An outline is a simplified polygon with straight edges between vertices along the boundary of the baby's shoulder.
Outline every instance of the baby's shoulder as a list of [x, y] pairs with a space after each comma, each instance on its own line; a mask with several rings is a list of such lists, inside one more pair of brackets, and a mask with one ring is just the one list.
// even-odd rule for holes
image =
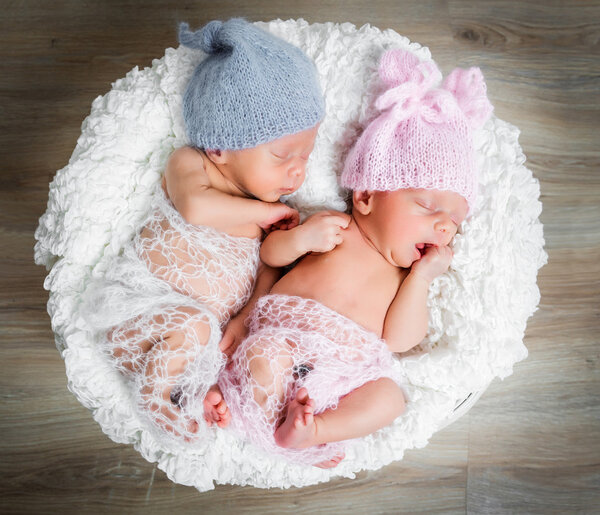
[[181, 179], [193, 174], [197, 180], [205, 179], [208, 183], [208, 177], [206, 173], [206, 168], [204, 160], [204, 156], [202, 151], [193, 147], [185, 146], [177, 149], [173, 151], [168, 160], [164, 176], [168, 179]]

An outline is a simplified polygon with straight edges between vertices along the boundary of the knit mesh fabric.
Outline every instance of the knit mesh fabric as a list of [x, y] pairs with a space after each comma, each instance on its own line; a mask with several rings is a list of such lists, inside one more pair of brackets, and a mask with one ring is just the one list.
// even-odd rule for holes
[[153, 275], [165, 281], [176, 291], [208, 306], [221, 325], [245, 305], [253, 289], [259, 258], [260, 240], [256, 238], [234, 237], [208, 226], [199, 226], [187, 223], [166, 197], [161, 188], [156, 199], [157, 205], [152, 215], [147, 219], [144, 228], [134, 242], [136, 253]]
[[208, 55], [197, 67], [187, 87], [183, 101], [183, 112], [189, 141], [197, 147], [208, 149], [237, 150], [251, 147], [311, 128], [321, 121], [325, 113], [324, 101], [314, 64], [299, 48], [258, 28], [242, 19], [232, 19], [225, 22], [213, 21], [196, 32], [190, 32], [187, 24], [180, 24], [180, 40], [183, 45], [201, 50]]
[[[463, 196], [471, 206], [475, 199], [477, 182], [475, 170], [475, 162], [470, 130], [459, 118], [442, 123], [425, 122], [419, 117], [414, 117], [399, 124], [391, 117], [386, 117], [378, 127], [369, 127], [365, 132], [365, 138], [351, 150], [345, 171], [346, 177], [350, 174], [355, 176], [353, 180], [347, 179], [341, 184], [354, 190], [394, 191], [400, 189], [418, 188], [455, 191]], [[373, 133], [382, 129], [394, 135], [392, 141], [379, 137]]]
[[220, 375], [218, 384], [231, 412], [233, 429], [243, 437], [267, 452], [287, 458], [295, 463], [314, 464], [330, 459], [343, 452], [344, 442], [338, 442], [302, 449], [287, 449], [278, 446], [274, 438], [275, 431], [286, 413], [286, 406], [304, 386], [315, 403], [315, 414], [337, 407], [340, 398], [366, 383], [385, 377], [393, 378], [400, 386], [402, 381], [398, 372], [393, 369], [393, 358], [384, 341], [354, 322], [314, 300], [292, 296], [270, 294], [260, 298], [248, 318], [249, 334], [236, 350], [229, 365]]
[[224, 366], [225, 360], [218, 346], [223, 328], [231, 317], [248, 301], [253, 289], [259, 261], [260, 241], [256, 239], [233, 237], [209, 227], [191, 225], [184, 220], [160, 189], [155, 196], [153, 208], [136, 237], [108, 267], [104, 278], [92, 282], [83, 295], [82, 315], [93, 330], [103, 334], [104, 350], [130, 383], [141, 415], [149, 419], [159, 434], [167, 434], [179, 441], [192, 441], [206, 428], [203, 422], [202, 400]]
[[464, 197], [472, 209], [476, 197], [478, 181], [473, 140], [473, 130], [482, 126], [491, 114], [493, 108], [487, 98], [485, 82], [479, 68], [455, 69], [446, 79], [441, 88], [436, 86], [441, 79], [441, 73], [433, 61], [422, 62], [413, 54], [404, 50], [394, 49], [385, 53], [380, 62], [379, 77], [386, 88], [374, 104], [381, 112], [366, 128], [347, 156], [340, 180], [341, 185], [352, 190], [391, 191], [410, 188], [454, 191]]

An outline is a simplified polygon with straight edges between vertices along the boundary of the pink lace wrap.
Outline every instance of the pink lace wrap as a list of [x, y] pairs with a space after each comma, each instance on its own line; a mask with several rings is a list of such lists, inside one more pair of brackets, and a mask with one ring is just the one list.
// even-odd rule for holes
[[155, 195], [152, 208], [143, 223], [143, 228], [125, 248], [121, 256], [115, 256], [102, 273], [95, 278], [84, 292], [81, 313], [90, 328], [99, 333], [106, 352], [119, 371], [129, 377], [143, 417], [147, 415], [158, 435], [171, 434], [181, 441], [191, 441], [199, 435], [193, 435], [194, 421], [203, 421], [202, 400], [226, 362], [218, 347], [222, 329], [229, 320], [248, 300], [253, 290], [259, 261], [260, 240], [231, 236], [210, 227], [193, 225], [186, 222], [160, 189]]
[[337, 406], [340, 398], [366, 383], [387, 376], [402, 385], [402, 379], [393, 367], [394, 358], [383, 340], [351, 320], [312, 299], [281, 295], [267, 295], [260, 298], [249, 317], [249, 335], [236, 350], [228, 367], [221, 373], [218, 383], [231, 412], [233, 430], [267, 452], [282, 456], [297, 463], [312, 464], [332, 458], [343, 450], [345, 444], [338, 442], [300, 450], [280, 448], [274, 440], [274, 432], [285, 413], [285, 407], [301, 387], [306, 387], [315, 404], [315, 414]]

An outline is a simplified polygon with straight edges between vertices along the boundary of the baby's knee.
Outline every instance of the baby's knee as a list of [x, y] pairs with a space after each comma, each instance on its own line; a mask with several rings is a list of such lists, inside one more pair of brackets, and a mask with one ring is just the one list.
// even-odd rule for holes
[[189, 345], [196, 345], [205, 346], [208, 342], [211, 336], [211, 326], [210, 315], [200, 309], [191, 307], [180, 307], [180, 311], [183, 315], [184, 319], [182, 325], [186, 339], [186, 343]]
[[248, 373], [253, 382], [258, 386], [266, 389], [275, 382], [275, 374], [270, 361], [267, 356], [260, 351], [260, 349], [253, 348], [248, 349], [245, 355], [248, 366]]
[[202, 311], [196, 308], [186, 307], [180, 307], [174, 313], [169, 313], [165, 322], [159, 329], [154, 336], [154, 344], [161, 343], [168, 350], [175, 354], [187, 354], [194, 355], [209, 342], [212, 333], [209, 315]]
[[137, 345], [134, 339], [134, 344], [124, 337], [123, 331], [118, 328], [113, 328], [106, 334], [106, 352], [120, 370], [125, 373], [130, 372], [139, 372], [143, 366], [143, 362], [144, 356], [151, 346]]
[[291, 375], [291, 371], [293, 363], [290, 352], [283, 349], [266, 347], [260, 344], [256, 344], [247, 349], [245, 356], [248, 372], [253, 388], [255, 400], [261, 406], [265, 404], [270, 396], [274, 395], [274, 399], [281, 401], [285, 394], [287, 381]]
[[402, 388], [394, 381], [390, 378], [384, 377], [378, 380], [381, 395], [380, 396], [381, 401], [394, 416], [395, 418], [401, 415], [405, 412], [406, 402]]

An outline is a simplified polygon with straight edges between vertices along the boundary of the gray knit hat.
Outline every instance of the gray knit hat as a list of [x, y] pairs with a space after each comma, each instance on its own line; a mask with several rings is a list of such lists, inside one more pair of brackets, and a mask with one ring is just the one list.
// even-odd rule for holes
[[183, 101], [183, 114], [189, 142], [199, 148], [233, 150], [248, 148], [308, 129], [316, 125], [324, 116], [324, 101], [313, 62], [298, 48], [242, 19], [234, 18], [225, 22], [212, 21], [199, 30], [191, 33], [188, 23], [180, 23], [179, 40], [182, 45], [204, 51], [209, 56], [199, 63], [187, 87]]

